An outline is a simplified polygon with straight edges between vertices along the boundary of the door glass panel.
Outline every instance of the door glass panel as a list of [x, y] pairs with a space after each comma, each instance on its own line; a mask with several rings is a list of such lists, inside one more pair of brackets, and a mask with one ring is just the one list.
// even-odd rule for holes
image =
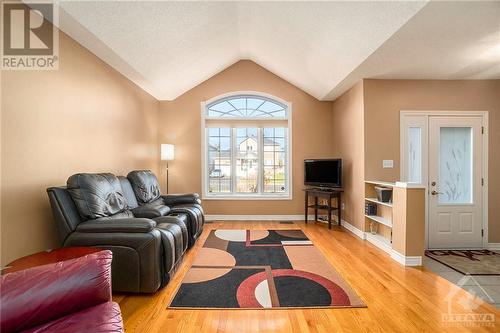
[[408, 182], [415, 183], [421, 183], [422, 163], [422, 157], [421, 134], [421, 127], [410, 127], [408, 130]]
[[439, 192], [441, 192], [438, 198], [440, 204], [463, 204], [472, 203], [472, 128], [468, 127], [440, 127], [439, 174]]

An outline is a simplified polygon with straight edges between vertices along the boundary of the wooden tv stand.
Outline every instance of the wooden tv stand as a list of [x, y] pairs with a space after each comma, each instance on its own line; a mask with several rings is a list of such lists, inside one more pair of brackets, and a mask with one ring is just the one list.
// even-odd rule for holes
[[[332, 216], [332, 211], [337, 211], [338, 221], [339, 227], [341, 224], [341, 194], [343, 191], [343, 189], [337, 188], [333, 189], [311, 188], [306, 188], [302, 190], [305, 192], [305, 222], [307, 225], [308, 219], [308, 213], [309, 209], [314, 209], [315, 215], [315, 221], [319, 220], [318, 219], [318, 210], [326, 210], [328, 213], [328, 226], [331, 230]], [[322, 198], [327, 199], [327, 204], [319, 204], [318, 198]], [[333, 197], [337, 199], [337, 203], [336, 207], [332, 206], [332, 201]], [[314, 204], [309, 204], [309, 197], [314, 197]]]

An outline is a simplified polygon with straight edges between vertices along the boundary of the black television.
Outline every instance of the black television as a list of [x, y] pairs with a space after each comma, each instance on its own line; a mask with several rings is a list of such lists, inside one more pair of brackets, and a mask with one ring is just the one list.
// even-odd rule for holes
[[304, 184], [309, 186], [331, 188], [342, 188], [342, 159], [306, 159], [304, 162]]

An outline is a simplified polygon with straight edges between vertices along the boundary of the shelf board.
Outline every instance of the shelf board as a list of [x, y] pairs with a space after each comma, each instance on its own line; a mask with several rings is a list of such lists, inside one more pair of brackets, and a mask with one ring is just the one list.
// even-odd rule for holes
[[372, 220], [376, 222], [384, 225], [388, 227], [392, 228], [392, 222], [390, 219], [375, 215], [366, 215], [365, 213], [365, 217]]
[[382, 202], [380, 201], [376, 198], [365, 198], [366, 201], [368, 201], [378, 204], [383, 205], [389, 207], [393, 207], [392, 203]]
[[[323, 205], [320, 204], [316, 205], [308, 205], [308, 208], [315, 209], [319, 209], [328, 210], [328, 205]], [[337, 210], [339, 209], [337, 207], [332, 206], [331, 209], [332, 211]]]
[[370, 184], [383, 186], [388, 187], [395, 187], [396, 183], [392, 182], [377, 181], [373, 181], [365, 180], [365, 183]]

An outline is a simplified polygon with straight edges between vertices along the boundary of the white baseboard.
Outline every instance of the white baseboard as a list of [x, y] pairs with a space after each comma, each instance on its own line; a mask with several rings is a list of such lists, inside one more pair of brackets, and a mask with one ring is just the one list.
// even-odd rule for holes
[[381, 241], [379, 237], [376, 237], [369, 232], [365, 232], [365, 237], [367, 241], [368, 241], [390, 255], [392, 252], [392, 248], [390, 244], [391, 243], [388, 243]]
[[348, 222], [344, 220], [342, 220], [342, 226], [349, 231], [359, 238], [363, 240], [367, 239], [366, 238], [365, 232], [362, 231]]
[[[205, 215], [205, 220], [210, 221], [304, 221], [304, 215]], [[308, 215], [308, 219], [312, 221], [314, 220], [314, 215]]]
[[500, 251], [500, 243], [488, 243], [488, 250], [496, 251]]
[[402, 254], [393, 249], [392, 249], [390, 254], [392, 259], [404, 266], [422, 266], [422, 257], [420, 256], [405, 256]]

